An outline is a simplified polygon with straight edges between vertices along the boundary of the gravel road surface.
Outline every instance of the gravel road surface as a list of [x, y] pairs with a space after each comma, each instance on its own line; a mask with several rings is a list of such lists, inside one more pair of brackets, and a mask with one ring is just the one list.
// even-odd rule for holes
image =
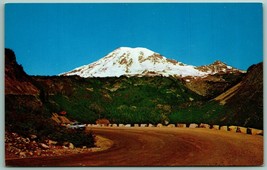
[[72, 155], [49, 157], [27, 158], [8, 160], [6, 160], [6, 166], [25, 166], [29, 167], [34, 166], [47, 166], [51, 167], [60, 166], [118, 166], [203, 166], [261, 166], [263, 163], [263, 136], [256, 136], [238, 133], [208, 129], [194, 128], [196, 129], [186, 128], [171, 128], [165, 127], [161, 128], [151, 127], [147, 127], [143, 128], [139, 127], [103, 127], [97, 128], [91, 128], [96, 134], [112, 140], [113, 142], [112, 146], [108, 149], [100, 152], [94, 152]]

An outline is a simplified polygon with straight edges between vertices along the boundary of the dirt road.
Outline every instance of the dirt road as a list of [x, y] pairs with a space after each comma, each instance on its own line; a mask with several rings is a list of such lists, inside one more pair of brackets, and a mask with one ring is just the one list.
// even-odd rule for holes
[[124, 128], [118, 127], [116, 128], [91, 128], [95, 133], [104, 137], [111, 139], [114, 143], [110, 149], [104, 151], [65, 156], [16, 159], [17, 160], [7, 160], [6, 162], [7, 166], [232, 166], [230, 165], [239, 166], [259, 166], [263, 164], [263, 137], [237, 133], [207, 129], [171, 128], [132, 128]]

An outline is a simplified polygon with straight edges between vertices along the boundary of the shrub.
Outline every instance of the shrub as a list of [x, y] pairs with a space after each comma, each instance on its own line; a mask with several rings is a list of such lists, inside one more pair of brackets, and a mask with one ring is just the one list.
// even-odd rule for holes
[[86, 132], [88, 131], [82, 131], [74, 129], [63, 129], [61, 128], [54, 132], [49, 135], [49, 136], [51, 139], [56, 141], [60, 143], [58, 144], [62, 144], [65, 142], [70, 142], [75, 145], [73, 146], [80, 147], [85, 146], [90, 147], [94, 147], [95, 145], [95, 136], [92, 131]]

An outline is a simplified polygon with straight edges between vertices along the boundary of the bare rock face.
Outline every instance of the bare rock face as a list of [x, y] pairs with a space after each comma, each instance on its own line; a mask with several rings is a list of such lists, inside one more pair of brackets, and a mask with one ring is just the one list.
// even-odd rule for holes
[[227, 90], [239, 82], [240, 82], [243, 77], [244, 77], [245, 73], [241, 72], [237, 72], [235, 73], [220, 73], [208, 75], [204, 77], [185, 77], [181, 79], [184, 85], [191, 90], [200, 95], [209, 98], [213, 98], [219, 95]]
[[202, 96], [209, 97], [215, 97], [215, 96], [220, 94], [239, 82], [245, 74], [247, 72], [232, 67], [227, 65], [224, 63], [220, 61], [215, 61], [215, 62], [209, 65], [201, 66], [195, 68], [197, 69], [204, 72], [208, 73], [206, 76], [202, 77], [194, 77], [190, 76], [184, 77], [182, 79], [184, 84], [191, 90]]
[[227, 64], [220, 61], [215, 61], [215, 62], [209, 65], [208, 65], [197, 67], [197, 69], [201, 71], [211, 73], [209, 74], [224, 73], [239, 73], [241, 72], [245, 73], [245, 71], [242, 71], [240, 70], [227, 65]]
[[32, 80], [31, 79], [25, 72], [22, 66], [17, 63], [15, 54], [12, 50], [8, 49], [5, 49], [5, 94], [17, 94], [22, 95], [20, 94], [31, 95], [38, 95], [40, 92], [38, 88], [32, 84]]

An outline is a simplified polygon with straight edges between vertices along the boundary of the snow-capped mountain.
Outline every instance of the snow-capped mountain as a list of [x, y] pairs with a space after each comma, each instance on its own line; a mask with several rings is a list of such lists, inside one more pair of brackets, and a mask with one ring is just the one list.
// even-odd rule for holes
[[90, 64], [79, 67], [71, 71], [65, 73], [59, 74], [64, 76], [77, 75], [81, 77], [118, 77], [123, 75], [128, 76], [157, 76], [159, 75], [169, 77], [167, 76], [172, 76], [187, 77], [185, 76], [200, 77], [205, 76], [209, 74], [214, 74], [218, 70], [209, 69], [205, 69], [205, 66], [201, 67], [196, 67], [191, 65], [187, 65], [177, 61], [168, 59], [158, 53], [152, 51], [148, 49], [139, 47], [138, 48], [120, 47], [99, 60]]
[[209, 74], [222, 73], [233, 73], [238, 72], [245, 73], [245, 71], [242, 71], [227, 65], [227, 64], [224, 63], [220, 61], [215, 61], [215, 62], [209, 65], [208, 65], [197, 67], [198, 70], [209, 73]]

